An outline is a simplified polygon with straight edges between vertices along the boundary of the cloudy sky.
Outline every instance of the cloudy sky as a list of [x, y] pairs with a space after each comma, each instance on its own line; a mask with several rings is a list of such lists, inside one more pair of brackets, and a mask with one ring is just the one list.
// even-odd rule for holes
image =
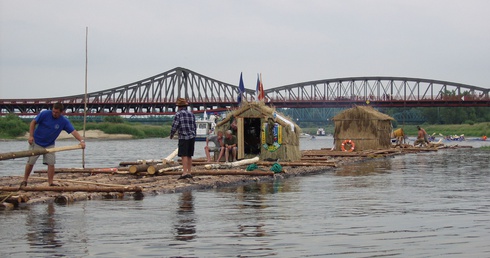
[[86, 0], [82, 1], [58, 0], [0, 0], [0, 99], [57, 97], [84, 93], [85, 65], [85, 31], [88, 26], [88, 91], [92, 92], [124, 85], [180, 66], [225, 82], [237, 85], [242, 71], [246, 88], [254, 89], [257, 73], [262, 73], [265, 89], [305, 81], [354, 76], [403, 76], [450, 81], [490, 88], [490, 0], [349, 0], [297, 0], [174, 0]]

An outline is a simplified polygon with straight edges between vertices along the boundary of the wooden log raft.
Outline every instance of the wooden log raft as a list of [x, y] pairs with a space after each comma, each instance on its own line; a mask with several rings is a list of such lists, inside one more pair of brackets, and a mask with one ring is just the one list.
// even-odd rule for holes
[[22, 190], [28, 192], [42, 191], [63, 192], [141, 192], [142, 188], [139, 186], [112, 187], [100, 187], [78, 186], [29, 186], [21, 188], [15, 187], [0, 187], [0, 191], [4, 191], [11, 192]]
[[72, 150], [80, 149], [83, 147], [80, 145], [75, 145], [71, 146], [66, 146], [58, 147], [43, 149], [39, 149], [22, 151], [5, 153], [0, 153], [0, 160], [13, 159], [17, 158], [34, 156], [41, 155], [54, 152]]

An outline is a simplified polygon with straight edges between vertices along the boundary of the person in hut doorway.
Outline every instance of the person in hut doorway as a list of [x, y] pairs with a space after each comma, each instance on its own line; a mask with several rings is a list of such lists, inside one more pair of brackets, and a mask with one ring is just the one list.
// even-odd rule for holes
[[[28, 141], [30, 150], [36, 150], [55, 147], [55, 141], [61, 132], [63, 130], [72, 135], [79, 141], [82, 148], [85, 148], [85, 143], [82, 137], [74, 128], [68, 119], [62, 115], [64, 108], [63, 103], [58, 102], [53, 105], [52, 110], [46, 110], [42, 111], [30, 122], [29, 131], [29, 136]], [[49, 153], [43, 154], [43, 164], [48, 165], [48, 182], [49, 186], [59, 186], [53, 182], [55, 170], [55, 152]], [[30, 174], [39, 156], [40, 155], [29, 157], [25, 169], [24, 178], [19, 187], [23, 187], [27, 186], [27, 182]]]
[[175, 133], [178, 132], [179, 141], [178, 144], [178, 156], [182, 158], [183, 168], [183, 174], [177, 179], [184, 179], [193, 177], [191, 173], [192, 163], [192, 157], [194, 154], [195, 141], [196, 133], [196, 125], [195, 118], [194, 114], [187, 109], [189, 103], [183, 98], [178, 98], [176, 104], [179, 110], [174, 117], [170, 134], [170, 139], [173, 138]]
[[[221, 131], [216, 131], [217, 135], [211, 135], [206, 138], [206, 145], [204, 148], [206, 155], [207, 159], [207, 163], [211, 161], [211, 156], [210, 152], [212, 152], [219, 151], [219, 155], [217, 161], [218, 162], [220, 161], [224, 153], [224, 141], [223, 132]], [[215, 147], [210, 147], [209, 144], [210, 141], [214, 143]]]
[[[226, 162], [230, 162], [234, 160], [236, 161], [237, 159], [237, 139], [235, 135], [233, 135], [231, 130], [227, 130], [225, 136], [224, 144], [225, 148], [225, 158]], [[230, 153], [231, 151], [232, 157], [231, 155], [231, 160], [229, 159]]]

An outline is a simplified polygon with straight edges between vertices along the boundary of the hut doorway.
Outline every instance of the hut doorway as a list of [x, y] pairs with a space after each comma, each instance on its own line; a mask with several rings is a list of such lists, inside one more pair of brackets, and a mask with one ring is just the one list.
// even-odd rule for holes
[[260, 145], [261, 123], [261, 119], [259, 118], [244, 118], [244, 153], [245, 155], [249, 154], [254, 155], [260, 154]]

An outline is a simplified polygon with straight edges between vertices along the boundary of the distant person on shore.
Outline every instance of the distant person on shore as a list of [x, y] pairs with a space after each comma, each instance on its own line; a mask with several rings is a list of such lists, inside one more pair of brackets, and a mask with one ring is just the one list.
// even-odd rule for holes
[[428, 138], [428, 134], [427, 133], [424, 129], [419, 126], [417, 126], [418, 132], [417, 140], [414, 143], [414, 145], [421, 144], [429, 144]]
[[[204, 148], [206, 155], [207, 159], [207, 163], [211, 161], [211, 156], [210, 152], [220, 151], [219, 152], [219, 156], [217, 160], [218, 163], [221, 159], [224, 153], [225, 148], [224, 147], [224, 143], [223, 132], [221, 131], [216, 131], [217, 135], [211, 135], [206, 138], [206, 145]], [[215, 147], [209, 147], [209, 143], [210, 141], [214, 143]]]
[[[225, 136], [224, 144], [225, 148], [225, 158], [226, 162], [231, 162], [235, 160], [236, 162], [237, 158], [237, 139], [235, 135], [233, 135], [231, 130], [227, 130]], [[231, 160], [232, 161], [229, 161], [230, 151], [232, 155]]]
[[182, 158], [183, 168], [183, 174], [177, 179], [184, 179], [193, 177], [191, 173], [192, 163], [192, 157], [194, 154], [195, 141], [196, 133], [196, 123], [194, 114], [187, 109], [189, 105], [187, 101], [183, 98], [178, 98], [176, 104], [179, 110], [174, 117], [172, 126], [170, 134], [170, 139], [173, 138], [175, 133], [178, 132], [179, 141], [178, 142], [178, 156]]
[[[52, 110], [45, 110], [41, 112], [30, 122], [29, 131], [29, 136], [28, 141], [30, 150], [42, 149], [55, 147], [55, 141], [61, 132], [63, 130], [72, 135], [79, 141], [82, 148], [85, 148], [85, 143], [83, 139], [66, 117], [62, 115], [64, 108], [62, 103], [57, 102], [53, 105]], [[48, 171], [48, 182], [49, 186], [59, 186], [53, 183], [55, 168], [55, 152], [43, 154], [43, 164], [48, 166], [47, 173]], [[24, 179], [21, 183], [21, 187], [27, 186], [27, 182], [30, 174], [36, 162], [40, 155], [28, 157], [29, 158], [25, 167]]]

